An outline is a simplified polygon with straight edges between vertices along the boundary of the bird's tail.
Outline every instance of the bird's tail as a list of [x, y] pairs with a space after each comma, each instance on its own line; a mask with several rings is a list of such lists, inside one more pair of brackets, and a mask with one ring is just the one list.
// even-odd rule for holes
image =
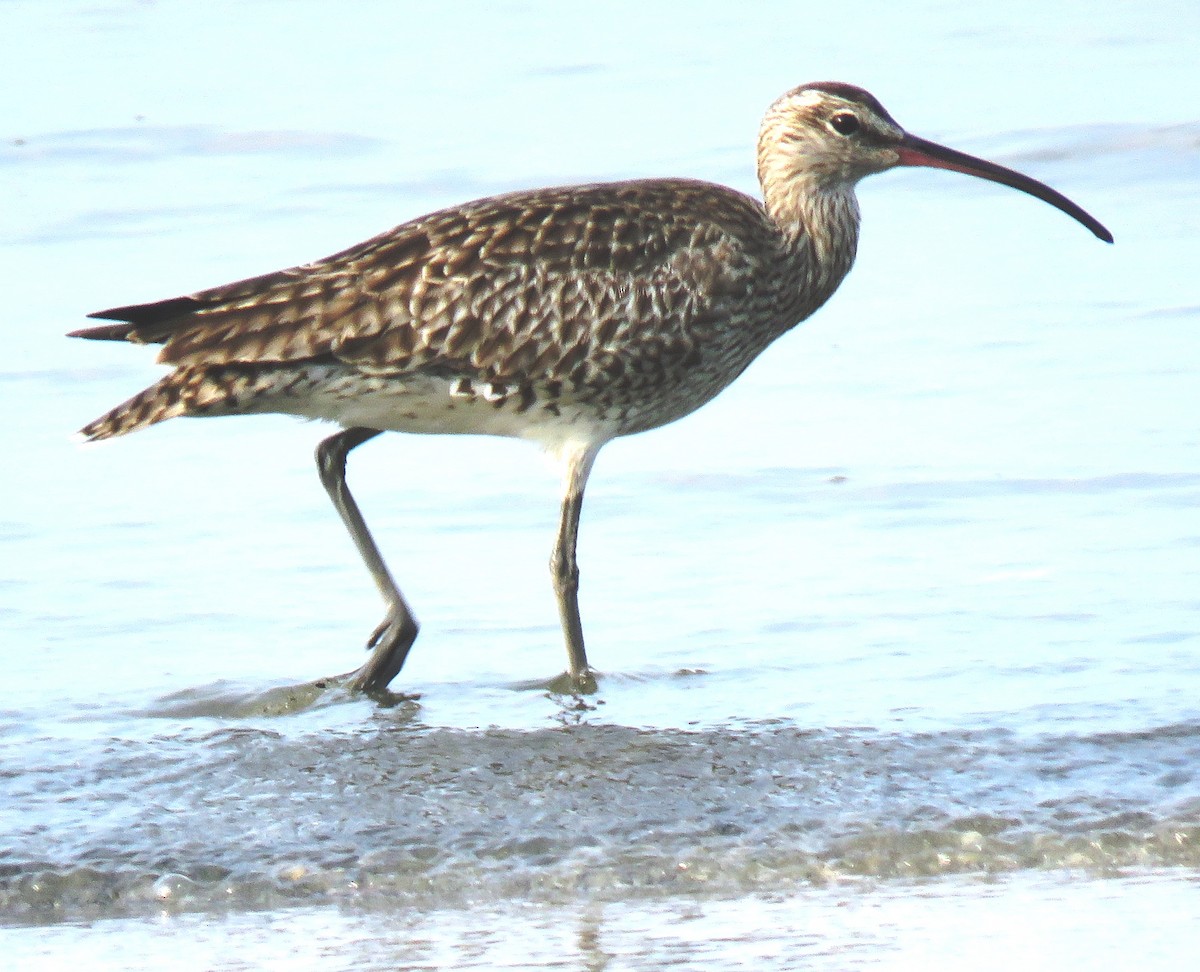
[[103, 440], [126, 434], [179, 415], [187, 414], [188, 407], [179, 391], [178, 372], [174, 372], [83, 427], [78, 434], [88, 441]]
[[126, 434], [178, 416], [235, 414], [254, 411], [253, 403], [257, 395], [273, 387], [271, 369], [232, 365], [216, 366], [178, 368], [154, 384], [83, 427], [78, 434], [88, 441], [103, 440]]

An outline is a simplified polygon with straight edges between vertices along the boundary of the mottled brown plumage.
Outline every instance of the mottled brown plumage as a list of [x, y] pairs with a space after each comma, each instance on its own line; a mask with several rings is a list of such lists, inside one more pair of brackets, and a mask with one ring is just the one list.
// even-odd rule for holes
[[[131, 322], [81, 334], [163, 345], [159, 360], [178, 369], [157, 386], [161, 415], [141, 401], [136, 408], [120, 407], [83, 430], [91, 438], [105, 438], [178, 414], [293, 411], [339, 422], [343, 405], [337, 395], [319, 397], [312, 382], [386, 378], [395, 386], [396, 417], [384, 427], [418, 431], [447, 419], [436, 412], [482, 399], [491, 411], [520, 416], [521, 425], [558, 424], [563, 410], [581, 405], [609, 437], [656, 427], [692, 410], [734, 378], [769, 342], [820, 304], [849, 268], [852, 247], [829, 269], [813, 259], [807, 238], [788, 242], [758, 202], [724, 187], [678, 179], [540, 190], [487, 199], [422, 217], [320, 262], [155, 304], [101, 312], [97, 315]], [[296, 373], [303, 374], [308, 405], [294, 405]], [[407, 410], [401, 385], [419, 378]], [[365, 395], [391, 395], [388, 389], [365, 384]], [[422, 415], [415, 429], [405, 410]]]
[[565, 480], [562, 519], [552, 564], [574, 681], [583, 686], [589, 679], [578, 612], [575, 537], [584, 484], [597, 450], [610, 439], [667, 424], [719, 394], [770, 342], [823, 305], [852, 266], [859, 229], [854, 184], [865, 175], [902, 164], [950, 168], [1015, 186], [1064, 210], [1104, 238], [1108, 232], [1077, 206], [1032, 179], [905, 134], [871, 95], [845, 84], [823, 83], [796, 88], [771, 105], [759, 133], [758, 166], [764, 201], [709, 183], [674, 178], [525, 191], [476, 201], [421, 217], [321, 261], [174, 299], [102, 311], [91, 316], [121, 322], [74, 332], [86, 338], [162, 344], [159, 361], [174, 368], [162, 380], [82, 429], [88, 439], [110, 438], [178, 415], [220, 415], [280, 412], [334, 421], [346, 428], [317, 450], [322, 478], [388, 604], [388, 614], [371, 640], [376, 652], [352, 680], [355, 687], [381, 690], [399, 670], [417, 627], [370, 536], [344, 481], [348, 450], [383, 430], [510, 435], [535, 440], [562, 458]]

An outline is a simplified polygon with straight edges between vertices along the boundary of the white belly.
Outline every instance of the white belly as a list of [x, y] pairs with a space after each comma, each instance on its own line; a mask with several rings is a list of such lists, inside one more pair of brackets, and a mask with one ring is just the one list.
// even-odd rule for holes
[[334, 422], [342, 426], [428, 434], [481, 434], [529, 439], [553, 449], [565, 442], [602, 442], [612, 438], [617, 430], [586, 407], [566, 401], [550, 403], [522, 398], [519, 394], [484, 383], [418, 374], [399, 376], [371, 376], [333, 364], [306, 367], [301, 375], [280, 376], [274, 388], [244, 406], [245, 412], [280, 412]]

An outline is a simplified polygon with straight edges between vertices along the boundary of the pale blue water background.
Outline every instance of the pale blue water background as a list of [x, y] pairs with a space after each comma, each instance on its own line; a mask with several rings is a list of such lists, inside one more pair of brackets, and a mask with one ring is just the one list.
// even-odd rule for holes
[[[608, 968], [1183, 968], [1200, 943], [1200, 126], [1200, 10], [1191, 2], [1096, 6], [1057, 4], [526, 4], [1, 3], [0, 150], [5, 475], [0, 486], [0, 938], [13, 968]], [[863, 183], [864, 229], [857, 268], [825, 310], [777, 344], [715, 404], [675, 426], [607, 447], [590, 484], [580, 549], [584, 621], [602, 690], [582, 712], [534, 687], [565, 663], [546, 569], [557, 485], [529, 446], [501, 441], [389, 436], [354, 453], [350, 480], [424, 629], [397, 687], [421, 698], [393, 708], [326, 699], [302, 713], [269, 715], [275, 689], [354, 668], [380, 605], [316, 479], [310, 452], [325, 430], [281, 417], [170, 423], [99, 448], [76, 447], [69, 433], [155, 378], [152, 351], [64, 340], [92, 309], [175, 294], [316, 258], [439, 205], [522, 186], [653, 175], [696, 175], [754, 192], [753, 143], [761, 110], [786, 87], [825, 77], [864, 84], [913, 132], [1018, 167], [1068, 193], [1113, 229], [1113, 248], [1034, 199], [944, 172], [896, 172]]]

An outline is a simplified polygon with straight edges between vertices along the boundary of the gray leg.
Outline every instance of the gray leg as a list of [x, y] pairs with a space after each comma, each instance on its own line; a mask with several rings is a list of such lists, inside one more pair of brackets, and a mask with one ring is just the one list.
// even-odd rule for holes
[[322, 441], [315, 452], [321, 480], [385, 601], [387, 609], [384, 619], [369, 638], [367, 647], [373, 650], [369, 659], [351, 678], [349, 686], [352, 690], [368, 692], [382, 691], [401, 669], [418, 632], [418, 625], [387, 567], [349, 490], [346, 480], [346, 462], [349, 451], [379, 434], [379, 430], [358, 427], [345, 430]]
[[564, 450], [560, 457], [564, 464], [563, 475], [563, 492], [559, 527], [550, 563], [568, 656], [570, 680], [577, 690], [594, 690], [594, 678], [588, 666], [578, 603], [579, 575], [576, 553], [579, 523], [584, 490], [598, 447], [580, 448], [573, 450]]

